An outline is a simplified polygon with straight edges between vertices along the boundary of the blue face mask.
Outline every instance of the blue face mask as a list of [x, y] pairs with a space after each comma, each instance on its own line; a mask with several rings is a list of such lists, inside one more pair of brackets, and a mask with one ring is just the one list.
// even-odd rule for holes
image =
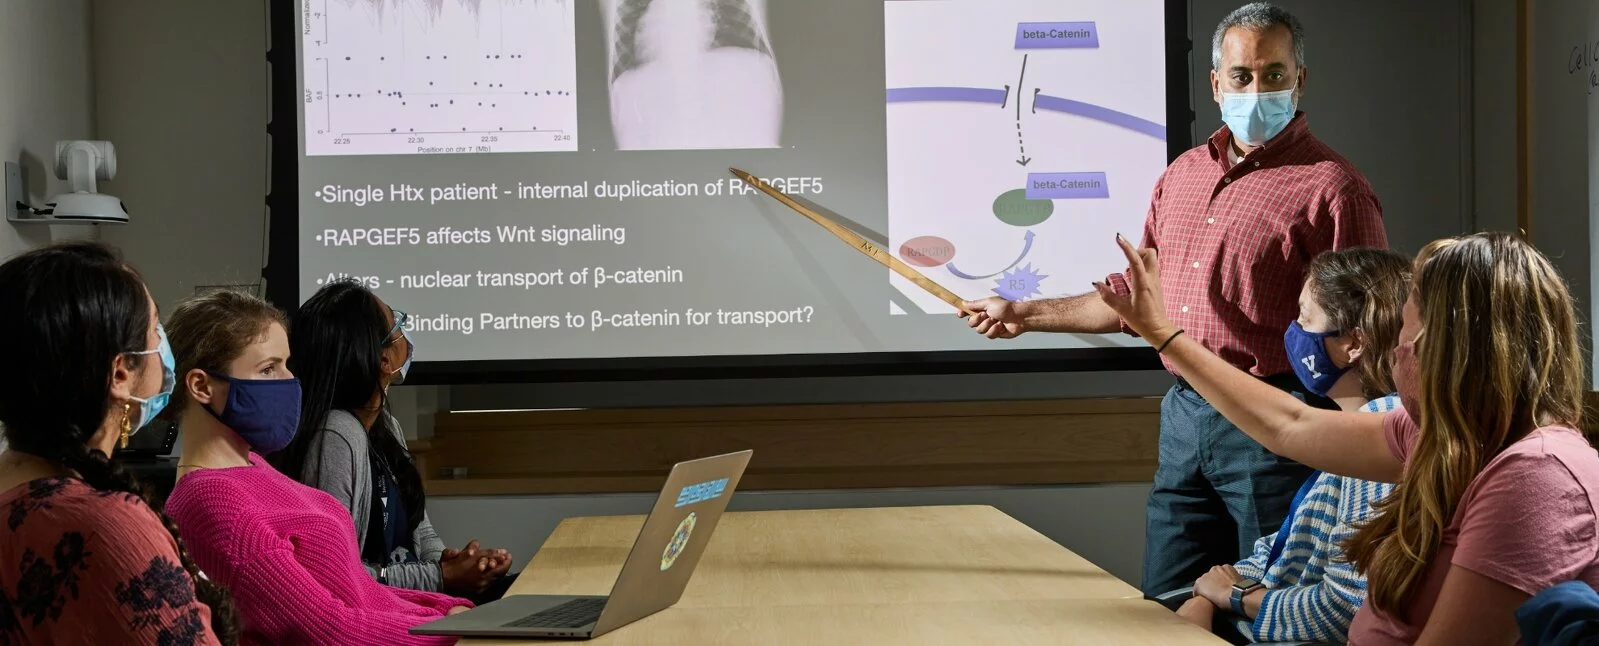
[[1335, 383], [1347, 372], [1349, 368], [1336, 366], [1326, 351], [1325, 339], [1340, 336], [1338, 331], [1315, 333], [1305, 331], [1296, 320], [1291, 323], [1284, 336], [1286, 350], [1296, 374], [1308, 391], [1325, 398]]
[[1221, 116], [1232, 135], [1245, 145], [1257, 146], [1268, 141], [1283, 131], [1295, 115], [1296, 108], [1293, 96], [1294, 89], [1264, 93], [1223, 93]]
[[159, 354], [161, 359], [163, 374], [162, 388], [158, 393], [148, 398], [129, 396], [132, 400], [140, 405], [140, 419], [131, 427], [134, 433], [151, 423], [165, 408], [175, 387], [175, 360], [163, 327], [157, 324], [159, 343], [156, 349], [128, 353], [135, 355]]
[[267, 380], [237, 379], [207, 370], [209, 376], [229, 383], [228, 395], [220, 416], [208, 406], [204, 406], [205, 410], [238, 435], [254, 450], [263, 455], [277, 452], [287, 447], [296, 435], [300, 419], [301, 385], [296, 378]]

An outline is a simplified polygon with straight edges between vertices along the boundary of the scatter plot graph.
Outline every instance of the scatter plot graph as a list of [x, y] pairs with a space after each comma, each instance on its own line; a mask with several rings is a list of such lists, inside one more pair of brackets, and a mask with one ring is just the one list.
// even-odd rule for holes
[[577, 151], [575, 23], [570, 0], [301, 0], [301, 31], [304, 72], [305, 150], [308, 156]]

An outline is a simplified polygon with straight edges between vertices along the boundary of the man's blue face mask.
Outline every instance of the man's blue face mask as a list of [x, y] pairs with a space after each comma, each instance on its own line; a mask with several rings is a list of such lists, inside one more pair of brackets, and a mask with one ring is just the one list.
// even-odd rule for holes
[[1295, 89], [1258, 93], [1222, 93], [1221, 116], [1233, 136], [1240, 142], [1249, 146], [1258, 146], [1268, 141], [1283, 131], [1296, 113]]

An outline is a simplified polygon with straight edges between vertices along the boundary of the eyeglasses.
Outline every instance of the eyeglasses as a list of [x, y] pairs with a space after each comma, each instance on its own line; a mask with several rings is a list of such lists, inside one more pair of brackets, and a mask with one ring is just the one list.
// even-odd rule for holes
[[396, 332], [403, 332], [403, 328], [408, 328], [409, 314], [399, 310], [392, 310], [395, 322], [393, 327], [389, 331], [386, 336], [386, 340], [385, 344], [391, 344], [397, 339]]

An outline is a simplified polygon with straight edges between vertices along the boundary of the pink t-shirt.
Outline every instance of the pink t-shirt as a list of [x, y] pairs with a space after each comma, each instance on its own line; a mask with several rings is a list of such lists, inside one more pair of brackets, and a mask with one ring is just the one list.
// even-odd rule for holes
[[[1410, 644], [1416, 641], [1429, 618], [1450, 567], [1459, 566], [1532, 595], [1555, 584], [1578, 579], [1599, 587], [1599, 514], [1599, 455], [1580, 433], [1569, 428], [1553, 426], [1536, 429], [1492, 459], [1466, 489], [1443, 536], [1440, 547], [1402, 617], [1389, 616], [1367, 603], [1357, 613], [1350, 630], [1349, 643], [1355, 646], [1374, 644]], [[1402, 409], [1386, 416], [1385, 429], [1390, 449], [1399, 460], [1406, 463], [1421, 431]]]

